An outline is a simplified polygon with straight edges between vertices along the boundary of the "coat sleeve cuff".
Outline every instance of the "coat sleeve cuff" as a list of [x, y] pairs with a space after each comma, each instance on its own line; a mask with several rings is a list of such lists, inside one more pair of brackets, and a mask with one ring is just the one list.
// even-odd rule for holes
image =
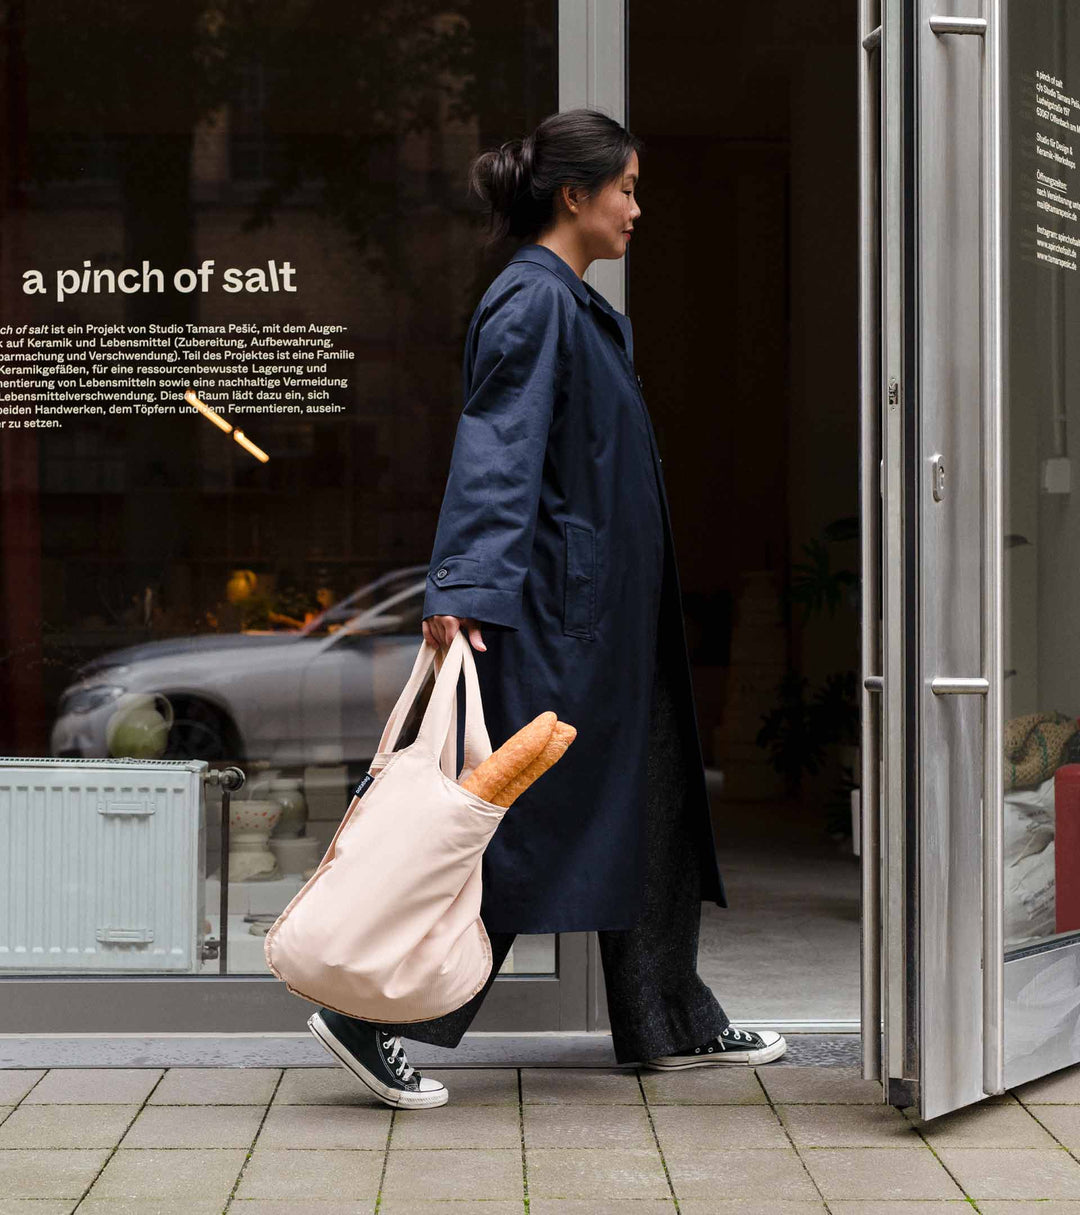
[[520, 595], [508, 591], [479, 587], [442, 587], [434, 583], [429, 575], [422, 612], [424, 618], [434, 615], [448, 615], [471, 618], [483, 623], [490, 623], [518, 631], [521, 624], [521, 606]]

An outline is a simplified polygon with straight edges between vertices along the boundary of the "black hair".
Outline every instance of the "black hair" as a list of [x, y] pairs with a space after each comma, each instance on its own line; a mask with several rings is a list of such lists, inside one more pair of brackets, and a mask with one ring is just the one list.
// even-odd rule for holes
[[509, 235], [521, 238], [535, 237], [553, 218], [556, 197], [563, 185], [582, 188], [588, 196], [621, 175], [633, 152], [643, 150], [643, 142], [611, 117], [595, 109], [580, 108], [552, 114], [542, 120], [532, 134], [504, 142], [498, 149], [481, 152], [471, 162], [468, 178], [469, 189], [489, 205], [489, 246]]

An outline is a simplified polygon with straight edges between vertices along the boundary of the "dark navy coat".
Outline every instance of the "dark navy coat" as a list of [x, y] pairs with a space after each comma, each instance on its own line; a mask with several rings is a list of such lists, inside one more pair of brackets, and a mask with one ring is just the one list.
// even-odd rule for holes
[[483, 294], [467, 331], [463, 372], [464, 408], [458, 423], [428, 577], [423, 613], [471, 617], [481, 622], [486, 652], [474, 651], [485, 717], [493, 749], [546, 709], [577, 728], [577, 736], [561, 760], [518, 798], [496, 832], [484, 856], [482, 917], [490, 930], [533, 933], [630, 928], [641, 912], [644, 874], [643, 838], [650, 701], [658, 635], [675, 670], [678, 717], [690, 777], [687, 806], [697, 840], [703, 897], [727, 906], [717, 864], [693, 701], [677, 571], [657, 445], [634, 368], [631, 323], [548, 247], [527, 243], [517, 251]]

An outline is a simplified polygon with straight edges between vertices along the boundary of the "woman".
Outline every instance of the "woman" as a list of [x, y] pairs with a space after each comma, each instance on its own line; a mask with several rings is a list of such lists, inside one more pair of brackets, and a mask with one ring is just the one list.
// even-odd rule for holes
[[548, 116], [532, 135], [476, 157], [469, 183], [490, 205], [493, 237], [518, 236], [525, 240], [479, 301], [465, 339], [464, 396], [429, 572], [422, 629], [427, 644], [446, 647], [460, 628], [482, 657], [476, 663], [489, 733], [495, 747], [540, 712], [552, 709], [579, 732], [561, 761], [515, 801], [484, 854], [482, 915], [495, 959], [486, 987], [462, 1008], [432, 1021], [389, 1026], [366, 1023], [323, 1009], [308, 1022], [318, 1039], [386, 1103], [399, 1107], [441, 1106], [449, 1097], [444, 1085], [409, 1068], [399, 1036], [454, 1047], [487, 993], [517, 932], [598, 931], [616, 1061], [666, 1068], [769, 1062], [787, 1049], [779, 1033], [735, 1029], [695, 969], [702, 898], [727, 906], [717, 864], [691, 689], [679, 588], [659, 455], [634, 368], [631, 324], [581, 277], [595, 258], [622, 258], [641, 210], [635, 199], [641, 142], [603, 113], [581, 109]]

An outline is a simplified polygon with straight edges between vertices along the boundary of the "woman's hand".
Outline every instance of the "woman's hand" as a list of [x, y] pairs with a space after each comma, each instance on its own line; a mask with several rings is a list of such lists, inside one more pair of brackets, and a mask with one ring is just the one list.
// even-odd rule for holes
[[426, 642], [436, 647], [448, 647], [459, 630], [464, 629], [473, 648], [482, 651], [486, 651], [486, 646], [483, 642], [480, 631], [479, 622], [471, 618], [461, 618], [450, 615], [434, 615], [422, 620], [422, 630]]

